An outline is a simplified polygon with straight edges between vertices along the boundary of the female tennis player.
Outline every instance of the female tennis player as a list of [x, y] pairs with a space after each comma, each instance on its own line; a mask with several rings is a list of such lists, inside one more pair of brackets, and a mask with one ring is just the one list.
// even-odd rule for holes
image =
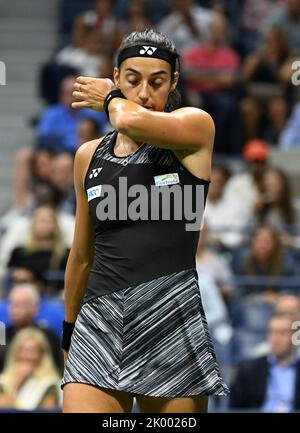
[[208, 395], [227, 395], [228, 389], [220, 374], [201, 301], [195, 264], [195, 256], [199, 233], [201, 215], [193, 214], [193, 209], [198, 210], [199, 201], [204, 206], [209, 183], [214, 136], [214, 124], [210, 116], [202, 110], [190, 107], [175, 109], [175, 90], [179, 78], [178, 55], [173, 43], [164, 35], [151, 29], [141, 32], [135, 32], [124, 38], [120, 46], [114, 71], [114, 80], [78, 77], [75, 87], [73, 108], [86, 107], [106, 112], [113, 129], [101, 139], [82, 144], [75, 157], [74, 178], [77, 201], [75, 234], [65, 273], [65, 317], [62, 346], [65, 352], [66, 364], [62, 383], [64, 412], [131, 412], [134, 396], [140, 412], [171, 413], [194, 413], [207, 411]]

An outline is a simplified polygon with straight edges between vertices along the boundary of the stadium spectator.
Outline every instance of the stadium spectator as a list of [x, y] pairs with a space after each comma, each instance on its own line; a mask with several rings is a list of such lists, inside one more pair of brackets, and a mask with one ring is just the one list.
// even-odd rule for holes
[[285, 294], [279, 295], [276, 301], [275, 306], [275, 311], [276, 313], [281, 315], [285, 314], [286, 315], [290, 315], [293, 320], [300, 320], [300, 299], [297, 295], [286, 293], [288, 294]]
[[110, 77], [110, 57], [106, 54], [105, 49], [106, 45], [99, 30], [94, 28], [88, 28], [85, 33], [84, 44], [80, 47], [76, 47], [72, 45], [64, 47], [55, 55], [54, 61], [59, 65], [63, 65], [75, 69], [78, 73], [78, 75], [85, 75], [93, 77]]
[[11, 275], [11, 283], [12, 287], [9, 287], [8, 293], [15, 285], [26, 284], [33, 284], [40, 294], [42, 294], [44, 290], [45, 284], [45, 280], [42, 274], [36, 270], [31, 269], [28, 267], [23, 267], [19, 266], [21, 267], [16, 267], [12, 270]]
[[12, 340], [18, 331], [27, 327], [32, 326], [42, 331], [44, 334], [50, 346], [53, 357], [57, 368], [61, 370], [63, 367], [63, 361], [60, 346], [60, 340], [57, 334], [43, 323], [37, 322], [36, 319], [40, 304], [40, 297], [34, 284], [26, 283], [19, 283], [13, 287], [9, 295], [8, 313], [9, 315], [9, 324], [6, 328], [6, 346], [2, 347], [2, 351], [0, 353], [0, 372], [2, 369], [6, 352]]
[[244, 140], [248, 140], [256, 138], [262, 138], [273, 144], [277, 144], [279, 136], [286, 122], [288, 115], [288, 102], [289, 92], [291, 88], [291, 67], [288, 77], [285, 72], [288, 64], [290, 68], [289, 47], [286, 35], [283, 31], [277, 28], [271, 28], [265, 35], [264, 43], [261, 49], [254, 52], [245, 59], [242, 69], [242, 76], [244, 84], [245, 96], [241, 102], [241, 110], [243, 126]]
[[199, 106], [210, 113], [214, 120], [216, 127], [216, 132], [214, 148], [216, 152], [231, 153], [236, 153], [240, 151], [239, 131], [236, 119], [238, 118], [238, 107], [236, 90], [237, 82], [237, 75], [240, 64], [240, 60], [238, 54], [231, 48], [227, 45], [228, 25], [226, 18], [219, 14], [213, 18], [208, 27], [208, 34], [203, 42], [199, 42], [192, 47], [183, 51], [183, 69], [186, 86], [188, 91], [199, 95]]
[[265, 173], [263, 178], [264, 190], [264, 194], [260, 195], [256, 204], [256, 215], [259, 223], [265, 223], [275, 228], [281, 235], [282, 242], [287, 246], [293, 246], [295, 230], [294, 224], [299, 223], [299, 214], [297, 215], [296, 207], [293, 201], [291, 188], [288, 176], [286, 174], [283, 170], [276, 168], [268, 168]]
[[231, 247], [231, 242], [236, 236], [240, 237], [239, 228], [237, 228], [238, 233], [235, 233], [236, 229], [236, 223], [232, 218], [232, 202], [226, 199], [226, 186], [231, 178], [231, 173], [225, 165], [219, 164], [214, 164], [212, 170], [210, 187], [208, 193], [205, 211], [205, 221], [210, 234], [208, 239], [209, 245], [213, 246], [215, 250], [221, 251]]
[[262, 39], [262, 32], [264, 21], [268, 18], [275, 8], [282, 4], [286, 0], [244, 0], [240, 2], [239, 24], [238, 29], [239, 31], [237, 44], [243, 56], [250, 54], [258, 49]]
[[207, 8], [204, 8], [195, 4], [193, 0], [172, 0], [171, 5], [171, 12], [159, 23], [158, 28], [161, 32], [167, 35], [175, 44], [179, 53], [181, 53], [207, 36], [209, 29], [209, 25], [216, 14], [215, 12]]
[[300, 410], [300, 360], [295, 357], [295, 347], [292, 336], [293, 332], [292, 325], [292, 319], [287, 316], [275, 315], [270, 320], [268, 326], [268, 341], [270, 345], [271, 351], [269, 355], [249, 360], [245, 360], [238, 366], [235, 378], [231, 387], [230, 402], [230, 407], [238, 409], [255, 409], [259, 411], [270, 412], [290, 412], [295, 409]]
[[226, 186], [226, 199], [231, 207], [231, 225], [237, 229], [227, 241], [228, 247], [234, 248], [241, 245], [247, 238], [248, 231], [254, 226], [255, 204], [260, 199], [260, 195], [264, 193], [264, 174], [269, 164], [269, 147], [267, 141], [255, 139], [245, 143], [242, 154], [247, 165], [245, 171], [237, 173], [230, 178]]
[[[45, 149], [37, 150], [34, 151], [30, 148], [21, 148], [16, 153], [14, 169], [14, 177], [13, 175], [14, 182], [13, 186], [14, 192], [13, 196], [12, 209], [17, 213], [22, 214], [28, 207], [32, 199], [32, 190], [33, 184], [48, 183], [50, 179], [51, 171], [50, 167], [51, 165], [52, 153]], [[9, 220], [11, 217], [11, 213], [8, 214]]]
[[106, 118], [104, 113], [98, 113], [88, 109], [75, 110], [70, 107], [73, 100], [73, 86], [75, 82], [75, 77], [67, 77], [62, 81], [61, 86], [60, 99], [59, 103], [46, 108], [41, 117], [37, 127], [38, 145], [39, 148], [45, 148], [57, 153], [62, 152], [75, 152], [78, 140], [77, 135], [77, 130], [78, 124], [83, 118], [88, 117], [95, 118], [99, 123], [101, 128], [106, 122]]
[[206, 224], [204, 223], [200, 233], [196, 257], [196, 266], [197, 272], [211, 278], [211, 279], [220, 292], [225, 302], [229, 302], [234, 293], [233, 275], [229, 265], [222, 256], [213, 251], [208, 245], [209, 232]]
[[85, 118], [80, 121], [78, 125], [77, 135], [78, 137], [78, 141], [77, 145], [78, 147], [82, 145], [83, 143], [91, 141], [97, 139], [101, 136], [101, 132], [98, 130], [100, 129], [98, 123], [92, 118]]
[[68, 213], [75, 216], [75, 196], [73, 184], [73, 165], [74, 159], [72, 154], [68, 153], [59, 153], [52, 158], [51, 165], [50, 185], [56, 190], [59, 197], [59, 203], [58, 201], [57, 211]]
[[153, 27], [151, 20], [149, 17], [149, 2], [142, 0], [129, 0], [127, 3], [127, 7], [125, 12], [123, 16], [118, 25], [119, 35], [119, 39], [120, 43], [125, 34], [128, 34], [134, 31], [142, 31], [148, 28]]
[[50, 169], [51, 165], [52, 153], [45, 149], [37, 150], [33, 150], [25, 147], [17, 150], [14, 162], [13, 175], [13, 181], [10, 207], [1, 217], [1, 226], [3, 233], [19, 218], [31, 212], [35, 198], [35, 193], [48, 185], [50, 180], [51, 171]]
[[36, 328], [28, 327], [18, 332], [12, 341], [8, 351], [5, 366], [0, 378], [0, 408], [8, 408], [21, 410], [50, 409], [58, 408], [61, 400], [59, 386], [60, 375], [54, 366], [48, 342], [43, 333]]
[[[278, 294], [275, 300], [274, 305], [274, 309], [273, 311], [275, 315], [284, 315], [290, 317], [294, 321], [300, 321], [300, 297], [292, 293], [287, 293], [282, 294]], [[265, 341], [252, 347], [252, 357], [259, 357], [270, 353], [270, 345], [268, 341]], [[298, 343], [295, 348], [297, 358], [300, 358], [300, 346]]]
[[267, 19], [265, 23], [266, 27], [275, 27], [280, 29], [285, 32], [288, 38], [291, 49], [293, 55], [299, 55], [300, 49], [300, 0], [286, 0], [286, 2], [279, 8], [273, 11]]
[[[31, 211], [21, 216], [16, 216], [12, 218], [5, 232], [0, 240], [0, 279], [2, 279], [7, 270], [7, 264], [11, 256], [14, 249], [20, 246], [20, 242], [24, 242], [24, 240], [28, 238], [28, 234], [31, 230], [32, 224], [32, 214], [37, 204], [40, 205], [47, 205], [53, 208], [52, 202], [50, 202], [39, 200], [33, 207]], [[73, 239], [75, 219], [73, 215], [61, 211], [57, 211], [56, 216], [59, 229], [62, 236], [62, 240], [66, 248], [70, 248]]]
[[146, 4], [147, 11], [147, 15], [149, 18], [155, 25], [161, 21], [170, 11], [170, 0], [160, 0], [156, 1], [142, 0], [143, 1], [137, 0], [118, 0], [115, 5], [115, 9], [117, 17], [123, 21], [128, 13], [128, 7], [132, 2], [136, 5], [135, 9], [136, 11], [141, 9], [140, 4]]
[[227, 353], [228, 355], [229, 343], [233, 334], [233, 330], [231, 326], [228, 310], [219, 289], [210, 276], [200, 270], [198, 276], [201, 298], [206, 317], [211, 333], [213, 339], [216, 346], [217, 356], [220, 362], [228, 362]]
[[282, 149], [300, 149], [300, 101], [294, 107], [292, 112], [279, 138], [279, 147]]
[[102, 37], [108, 54], [112, 54], [117, 42], [115, 38], [117, 34], [117, 20], [113, 12], [114, 0], [94, 0], [94, 8], [79, 15], [75, 21], [73, 31], [75, 46], [78, 47], [83, 47], [85, 40], [86, 34], [89, 29], [97, 29], [101, 31]]
[[[266, 225], [257, 228], [252, 237], [251, 245], [244, 250], [238, 250], [232, 263], [235, 274], [239, 276], [245, 276], [252, 277], [250, 281], [245, 286], [244, 293], [249, 295], [258, 293], [262, 294], [266, 297], [273, 299], [276, 293], [289, 289], [288, 284], [279, 283], [281, 277], [289, 277], [297, 275], [296, 263], [293, 255], [282, 247], [280, 237], [277, 231]], [[256, 282], [256, 277], [268, 277], [265, 283]]]
[[[24, 268], [31, 269], [42, 274], [46, 282], [45, 293], [57, 294], [58, 291], [63, 289], [63, 272], [65, 268], [67, 259], [69, 252], [65, 245], [59, 229], [55, 210], [49, 206], [40, 206], [35, 209], [32, 219], [30, 231], [25, 239], [20, 241], [20, 245], [13, 250], [6, 266], [11, 269], [16, 268]], [[56, 279], [52, 279], [53, 273], [60, 271], [61, 275]]]

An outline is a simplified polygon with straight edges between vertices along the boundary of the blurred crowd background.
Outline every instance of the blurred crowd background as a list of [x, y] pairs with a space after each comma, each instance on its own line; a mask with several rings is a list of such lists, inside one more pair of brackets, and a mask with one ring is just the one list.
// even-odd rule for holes
[[[300, 61], [300, 0], [54, 0], [50, 9], [47, 1], [29, 0], [19, 9], [0, 1], [0, 60], [5, 61], [8, 50], [13, 53], [8, 61], [7, 86], [0, 89], [6, 99], [0, 100], [1, 132], [2, 171], [9, 180], [1, 207], [0, 230], [0, 305], [1, 337], [0, 354], [0, 408], [24, 410], [60, 410], [61, 396], [59, 385], [63, 366], [60, 348], [61, 323], [64, 317], [62, 296], [65, 266], [73, 236], [75, 205], [73, 182], [73, 161], [76, 150], [82, 143], [100, 137], [111, 129], [104, 114], [85, 109], [74, 111], [70, 106], [75, 76], [82, 75], [111, 78], [116, 50], [123, 36], [132, 31], [152, 27], [165, 33], [174, 41], [181, 56], [180, 90], [183, 104], [202, 108], [211, 114], [216, 124], [215, 149], [211, 182], [196, 260], [202, 299], [223, 375], [231, 390], [230, 397], [213, 397], [210, 403], [210, 411], [258, 411], [287, 412], [300, 410], [300, 332], [300, 247], [300, 88], [294, 62]], [[43, 60], [31, 65], [36, 71], [29, 96], [39, 102], [30, 106], [25, 91], [19, 91], [21, 78], [31, 66], [17, 62], [18, 53], [34, 51], [26, 42], [26, 35], [36, 26], [35, 39], [51, 40]], [[19, 125], [18, 109], [24, 112], [22, 117], [31, 133], [29, 141]], [[7, 35], [7, 22], [19, 28], [11, 39]], [[7, 95], [13, 95], [17, 101], [14, 115]], [[13, 79], [19, 73], [15, 90], [10, 82], [10, 71]], [[9, 137], [14, 137], [13, 152], [9, 152]]]

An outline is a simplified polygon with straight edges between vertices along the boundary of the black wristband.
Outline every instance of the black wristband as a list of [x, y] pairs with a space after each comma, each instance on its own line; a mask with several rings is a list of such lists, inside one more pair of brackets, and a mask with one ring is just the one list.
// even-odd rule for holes
[[63, 321], [63, 330], [62, 335], [61, 348], [67, 352], [68, 352], [70, 347], [72, 334], [75, 327], [75, 323], [71, 323], [69, 322]]
[[120, 89], [115, 89], [108, 93], [105, 98], [103, 103], [103, 107], [107, 117], [107, 118], [109, 122], [109, 113], [108, 106], [112, 99], [117, 97], [120, 98], [126, 99], [126, 98], [123, 94]]

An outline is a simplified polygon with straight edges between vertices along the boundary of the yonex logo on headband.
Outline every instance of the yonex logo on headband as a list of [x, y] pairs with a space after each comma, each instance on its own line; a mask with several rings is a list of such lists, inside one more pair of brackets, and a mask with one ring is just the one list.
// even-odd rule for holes
[[143, 55], [145, 54], [150, 55], [152, 55], [157, 49], [156, 47], [148, 46], [143, 46], [143, 48], [138, 52]]
[[120, 52], [118, 56], [117, 62], [118, 68], [122, 62], [128, 58], [133, 57], [145, 57], [156, 58], [161, 59], [171, 64], [173, 70], [177, 69], [176, 68], [176, 61], [178, 57], [179, 57], [177, 53], [164, 48], [158, 47], [151, 45], [139, 45], [125, 48]]

